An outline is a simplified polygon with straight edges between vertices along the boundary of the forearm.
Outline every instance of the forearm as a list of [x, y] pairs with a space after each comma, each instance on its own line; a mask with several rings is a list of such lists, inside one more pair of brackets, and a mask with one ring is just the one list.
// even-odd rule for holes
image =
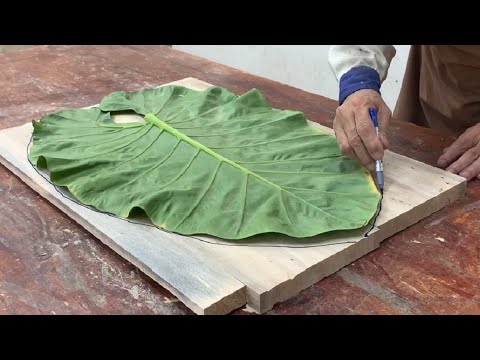
[[371, 89], [380, 93], [380, 89], [381, 85], [387, 76], [391, 62], [396, 53], [394, 46], [390, 45], [332, 45], [329, 50], [329, 62], [339, 82], [340, 87], [339, 100], [341, 105], [347, 96], [356, 91], [363, 89]]

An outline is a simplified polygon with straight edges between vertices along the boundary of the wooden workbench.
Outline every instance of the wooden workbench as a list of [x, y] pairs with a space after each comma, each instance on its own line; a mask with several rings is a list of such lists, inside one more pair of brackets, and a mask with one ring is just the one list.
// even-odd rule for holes
[[[149, 279], [32, 190], [0, 164], [0, 314], [183, 314], [191, 312], [167, 291]], [[417, 314], [480, 313], [480, 258], [480, 182], [476, 180], [469, 183], [466, 197], [382, 243], [380, 248], [313, 286], [286, 302], [275, 306], [269, 313], [276, 314]], [[331, 126], [337, 102], [332, 100], [236, 70], [162, 46], [41, 46], [0, 56], [0, 129], [23, 124], [61, 107], [82, 107], [97, 103], [108, 93], [119, 90], [133, 90], [153, 86], [187, 77], [194, 77], [242, 93], [253, 88], [259, 89], [274, 107], [303, 111], [310, 120]], [[393, 123], [391, 127], [391, 150], [434, 165], [441, 151], [454, 140], [433, 131], [408, 124]], [[240, 309], [235, 314], [249, 313]]]

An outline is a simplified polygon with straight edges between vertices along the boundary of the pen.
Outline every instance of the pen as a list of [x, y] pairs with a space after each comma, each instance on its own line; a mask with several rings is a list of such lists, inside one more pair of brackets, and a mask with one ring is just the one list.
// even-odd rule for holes
[[[375, 167], [377, 180], [377, 184], [382, 194], [383, 194], [384, 186], [383, 165], [382, 161], [380, 160], [375, 160]], [[374, 125], [377, 136], [378, 137], [379, 135], [378, 122], [376, 110], [375, 108], [370, 108], [369, 111], [371, 119]]]

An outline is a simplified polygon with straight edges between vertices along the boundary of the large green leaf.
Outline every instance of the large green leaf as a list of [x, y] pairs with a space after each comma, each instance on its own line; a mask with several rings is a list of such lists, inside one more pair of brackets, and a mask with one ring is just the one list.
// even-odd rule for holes
[[[334, 138], [309, 125], [302, 112], [273, 109], [256, 88], [240, 97], [218, 86], [204, 91], [195, 91], [179, 86], [166, 86], [135, 92], [116, 92], [105, 97], [99, 107], [88, 109], [68, 109], [49, 114], [34, 124], [33, 142], [29, 156], [34, 165], [48, 168], [53, 183], [67, 188], [80, 202], [121, 217], [128, 217], [133, 210], [143, 209], [153, 223], [165, 229], [183, 234], [207, 234], [227, 239], [240, 239], [263, 233], [274, 232], [296, 237], [308, 237], [335, 230], [348, 230], [365, 226], [375, 214], [380, 196], [367, 169], [340, 154]], [[131, 111], [146, 117], [144, 123], [117, 123], [112, 120], [112, 115]]]

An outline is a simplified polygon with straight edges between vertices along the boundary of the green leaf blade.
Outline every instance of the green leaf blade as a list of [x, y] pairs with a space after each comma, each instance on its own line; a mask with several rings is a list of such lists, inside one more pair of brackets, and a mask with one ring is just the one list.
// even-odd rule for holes
[[[188, 235], [205, 234], [237, 240], [268, 232], [282, 233], [294, 237], [308, 237], [336, 230], [347, 230], [362, 227], [375, 215], [380, 196], [368, 172], [357, 163], [341, 155], [333, 137], [309, 126], [303, 113], [273, 109], [257, 90], [238, 96], [222, 88], [214, 87], [202, 92], [175, 86], [130, 93], [120, 92], [111, 94], [104, 98], [99, 108], [84, 110], [68, 110], [48, 115], [34, 125], [34, 141], [29, 156], [36, 165], [46, 163], [54, 183], [67, 187], [77, 199], [100, 210], [126, 217], [136, 208], [143, 209], [153, 223], [168, 230]], [[110, 115], [130, 111], [145, 116], [145, 123], [116, 124]]]

